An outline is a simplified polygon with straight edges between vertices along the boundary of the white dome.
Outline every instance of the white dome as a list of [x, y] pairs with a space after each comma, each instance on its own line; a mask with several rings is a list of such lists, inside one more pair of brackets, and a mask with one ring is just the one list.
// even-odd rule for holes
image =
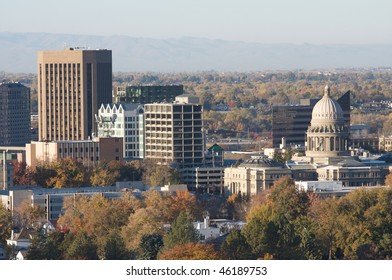
[[328, 85], [325, 88], [325, 93], [322, 99], [317, 102], [314, 107], [312, 113], [312, 119], [311, 124], [322, 124], [339, 123], [344, 121], [343, 116], [343, 111], [341, 107], [338, 102], [334, 101], [329, 95], [330, 93], [330, 89]]

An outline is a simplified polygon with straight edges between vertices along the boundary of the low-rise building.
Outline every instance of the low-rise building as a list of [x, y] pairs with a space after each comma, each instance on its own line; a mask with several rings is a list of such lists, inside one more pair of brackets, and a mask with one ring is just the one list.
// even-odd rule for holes
[[41, 163], [51, 162], [65, 158], [72, 158], [81, 161], [88, 166], [92, 166], [101, 161], [110, 161], [114, 160], [121, 161], [123, 160], [123, 138], [109, 137], [107, 138], [94, 138], [90, 140], [64, 140], [48, 142], [50, 141], [38, 141], [26, 145], [26, 161], [27, 165], [33, 168]]
[[291, 170], [286, 165], [277, 162], [265, 156], [253, 156], [252, 158], [245, 161], [237, 167], [233, 167], [225, 168], [224, 179], [224, 185], [229, 194], [236, 194], [240, 193], [244, 195], [256, 195], [262, 191], [271, 188], [276, 180], [285, 176], [291, 176]]

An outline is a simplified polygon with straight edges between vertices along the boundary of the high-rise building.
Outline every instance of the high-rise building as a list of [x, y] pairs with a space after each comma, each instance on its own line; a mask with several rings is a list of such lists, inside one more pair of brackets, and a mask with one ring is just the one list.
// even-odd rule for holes
[[183, 85], [141, 85], [137, 86], [118, 87], [117, 90], [116, 103], [135, 103], [139, 104], [158, 103], [172, 103], [175, 99], [175, 97], [184, 94]]
[[124, 103], [118, 104], [102, 104], [99, 110], [97, 119], [98, 123], [98, 137], [118, 137], [123, 138], [123, 157], [127, 160], [144, 158], [144, 112], [143, 105], [140, 104]]
[[0, 146], [23, 146], [30, 141], [30, 89], [19, 83], [1, 83], [0, 88]]
[[[301, 99], [300, 104], [298, 105], [277, 105], [272, 107], [272, 129], [273, 147], [279, 147], [282, 142], [283, 137], [288, 146], [298, 145], [304, 147], [305, 145], [306, 131], [311, 122], [313, 106], [321, 99]], [[350, 125], [350, 90], [337, 100], [343, 111], [344, 125], [347, 129]]]
[[179, 168], [199, 166], [203, 164], [203, 133], [202, 108], [197, 97], [186, 95], [176, 96], [176, 101], [173, 103], [164, 103], [146, 104], [144, 108], [145, 118], [145, 158], [154, 159], [162, 163], [175, 163]]
[[79, 48], [69, 48], [64, 50], [50, 51], [42, 51], [38, 52], [38, 103], [39, 125], [39, 140], [55, 141], [58, 140], [84, 140], [97, 133], [97, 126], [95, 119], [99, 106], [104, 103], [112, 103], [112, 54], [111, 50], [91, 50]]

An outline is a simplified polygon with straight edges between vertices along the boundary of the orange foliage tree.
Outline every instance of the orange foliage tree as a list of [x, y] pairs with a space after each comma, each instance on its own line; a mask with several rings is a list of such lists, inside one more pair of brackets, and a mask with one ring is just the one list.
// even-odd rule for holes
[[220, 260], [224, 258], [220, 251], [217, 251], [212, 245], [196, 243], [186, 243], [188, 244], [178, 245], [170, 249], [165, 251], [159, 255], [159, 260]]

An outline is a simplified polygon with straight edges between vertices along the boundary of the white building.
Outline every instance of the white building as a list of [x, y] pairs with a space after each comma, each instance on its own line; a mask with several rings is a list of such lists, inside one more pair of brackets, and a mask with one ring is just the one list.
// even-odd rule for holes
[[124, 159], [135, 159], [144, 158], [144, 118], [143, 120], [144, 111], [143, 106], [139, 104], [125, 103], [118, 104], [102, 104], [98, 112], [96, 119], [98, 123], [98, 137], [118, 137], [123, 138], [123, 155]]
[[245, 161], [236, 167], [225, 168], [224, 173], [224, 185], [229, 194], [255, 195], [264, 190], [271, 188], [276, 180], [285, 176], [291, 176], [291, 170], [287, 168], [287, 166], [264, 156], [254, 156], [250, 159]]

